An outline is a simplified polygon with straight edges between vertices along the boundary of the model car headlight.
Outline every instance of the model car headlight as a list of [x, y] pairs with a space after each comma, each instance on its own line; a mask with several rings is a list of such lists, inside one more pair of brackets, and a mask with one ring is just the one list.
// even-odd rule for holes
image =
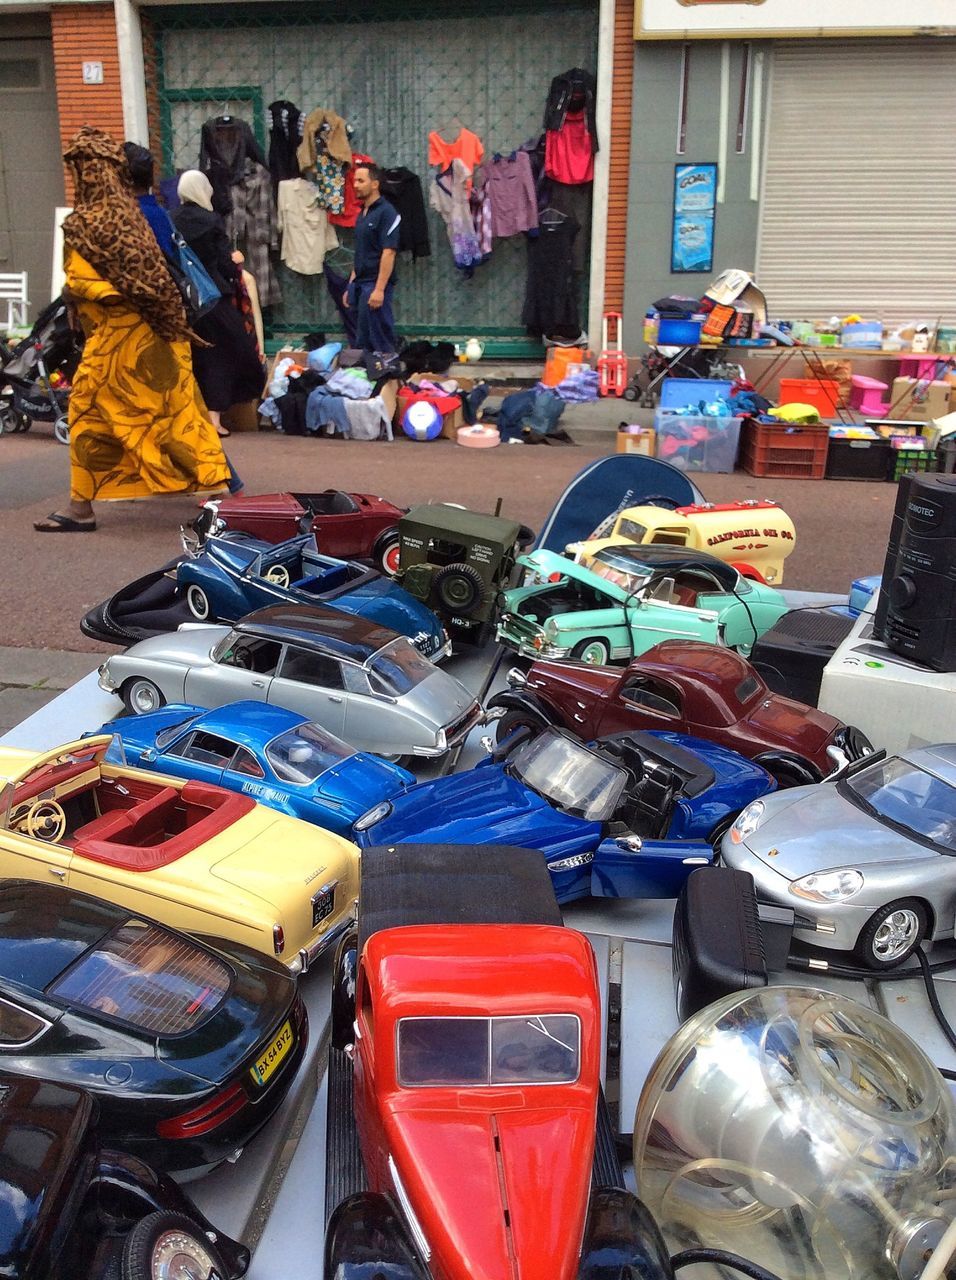
[[545, 638], [549, 641], [553, 641], [557, 638], [558, 632], [558, 627], [556, 621], [552, 619], [547, 619], [544, 624], [543, 631]]
[[756, 800], [743, 809], [731, 827], [730, 832], [733, 843], [738, 844], [754, 833], [759, 826], [763, 816], [765, 807], [762, 801]]
[[862, 889], [864, 882], [863, 876], [857, 869], [840, 869], [809, 874], [790, 884], [790, 892], [799, 897], [815, 902], [830, 903], [847, 901], [854, 896]]
[[375, 806], [357, 819], [353, 825], [353, 829], [357, 831], [363, 831], [381, 821], [391, 813], [393, 807], [390, 802], [385, 801]]

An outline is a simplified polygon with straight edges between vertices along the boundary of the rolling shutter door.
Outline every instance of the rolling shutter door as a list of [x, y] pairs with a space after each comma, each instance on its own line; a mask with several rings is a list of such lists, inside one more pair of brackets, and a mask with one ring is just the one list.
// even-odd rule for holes
[[782, 42], [775, 45], [756, 276], [773, 317], [816, 319], [855, 312], [893, 324], [916, 319], [932, 324], [956, 318], [956, 41], [912, 39], [905, 41], [826, 41]]

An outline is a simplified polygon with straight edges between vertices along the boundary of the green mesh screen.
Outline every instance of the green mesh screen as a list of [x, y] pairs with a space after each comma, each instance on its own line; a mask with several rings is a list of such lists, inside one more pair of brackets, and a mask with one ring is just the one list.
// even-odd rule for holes
[[[207, 118], [227, 111], [248, 119], [266, 149], [269, 102], [289, 98], [306, 113], [319, 106], [335, 110], [354, 126], [353, 147], [388, 165], [405, 165], [420, 176], [428, 205], [427, 134], [435, 127], [447, 137], [453, 116], [481, 137], [487, 153], [509, 151], [539, 132], [551, 77], [572, 66], [596, 67], [597, 4], [553, 0], [545, 6], [522, 0], [507, 4], [493, 3], [373, 4], [234, 5], [149, 9], [156, 36], [158, 90], [162, 122], [164, 173], [198, 164], [200, 127]], [[429, 209], [432, 257], [413, 263], [407, 254], [400, 258], [396, 313], [401, 332], [457, 337], [478, 335], [492, 339], [491, 349], [502, 353], [531, 348], [520, 322], [525, 276], [524, 238], [496, 242], [492, 258], [468, 281], [454, 268], [443, 222]], [[306, 277], [279, 267], [284, 300], [266, 318], [276, 333], [340, 327], [322, 277]], [[350, 247], [352, 232], [339, 228], [340, 242]], [[347, 254], [338, 254], [334, 266], [348, 265]]]

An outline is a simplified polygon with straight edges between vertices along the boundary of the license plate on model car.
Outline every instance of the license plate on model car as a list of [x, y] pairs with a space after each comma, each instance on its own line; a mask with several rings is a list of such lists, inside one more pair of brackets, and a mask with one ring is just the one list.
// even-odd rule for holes
[[312, 926], [316, 926], [332, 914], [334, 907], [334, 885], [320, 890], [312, 899]]
[[277, 1069], [294, 1044], [291, 1022], [286, 1021], [275, 1038], [250, 1069], [250, 1073], [257, 1084], [263, 1086]]

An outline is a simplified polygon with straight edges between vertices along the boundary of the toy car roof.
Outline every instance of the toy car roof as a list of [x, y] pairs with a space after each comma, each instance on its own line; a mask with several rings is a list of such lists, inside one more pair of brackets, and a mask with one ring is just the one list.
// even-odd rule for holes
[[369, 620], [337, 610], [311, 605], [278, 605], [264, 608], [247, 615], [236, 624], [236, 629], [245, 634], [251, 633], [362, 663], [387, 644], [400, 637], [398, 633]]
[[643, 569], [650, 572], [677, 572], [683, 570], [702, 569], [712, 574], [729, 587], [737, 583], [738, 572], [727, 563], [706, 552], [676, 546], [652, 544], [634, 545], [621, 544], [602, 548], [594, 558], [604, 563], [618, 564], [632, 572], [638, 572]]
[[949, 743], [929, 746], [911, 750], [901, 753], [902, 758], [925, 770], [950, 785], [956, 787], [956, 744]]
[[404, 529], [414, 523], [451, 534], [460, 534], [467, 537], [485, 538], [495, 542], [511, 545], [517, 540], [521, 527], [519, 523], [504, 518], [444, 504], [424, 504], [410, 510], [400, 521], [400, 527]]
[[500, 845], [471, 846], [436, 844], [399, 844], [392, 846], [373, 846], [362, 850], [362, 871], [358, 910], [359, 950], [373, 933], [392, 928], [428, 924], [529, 924], [562, 925], [562, 918], [544, 857], [539, 851]]
[[191, 713], [198, 716], [197, 727], [207, 732], [220, 734], [240, 744], [260, 749], [276, 737], [308, 721], [308, 716], [282, 707], [265, 704], [251, 700], [242, 700], [209, 710], [194, 707]]
[[631, 663], [632, 672], [656, 671], [666, 678], [672, 676], [718, 687], [737, 684], [749, 676], [755, 677], [762, 687], [762, 680], [746, 659], [733, 650], [698, 640], [675, 640], [661, 641]]

